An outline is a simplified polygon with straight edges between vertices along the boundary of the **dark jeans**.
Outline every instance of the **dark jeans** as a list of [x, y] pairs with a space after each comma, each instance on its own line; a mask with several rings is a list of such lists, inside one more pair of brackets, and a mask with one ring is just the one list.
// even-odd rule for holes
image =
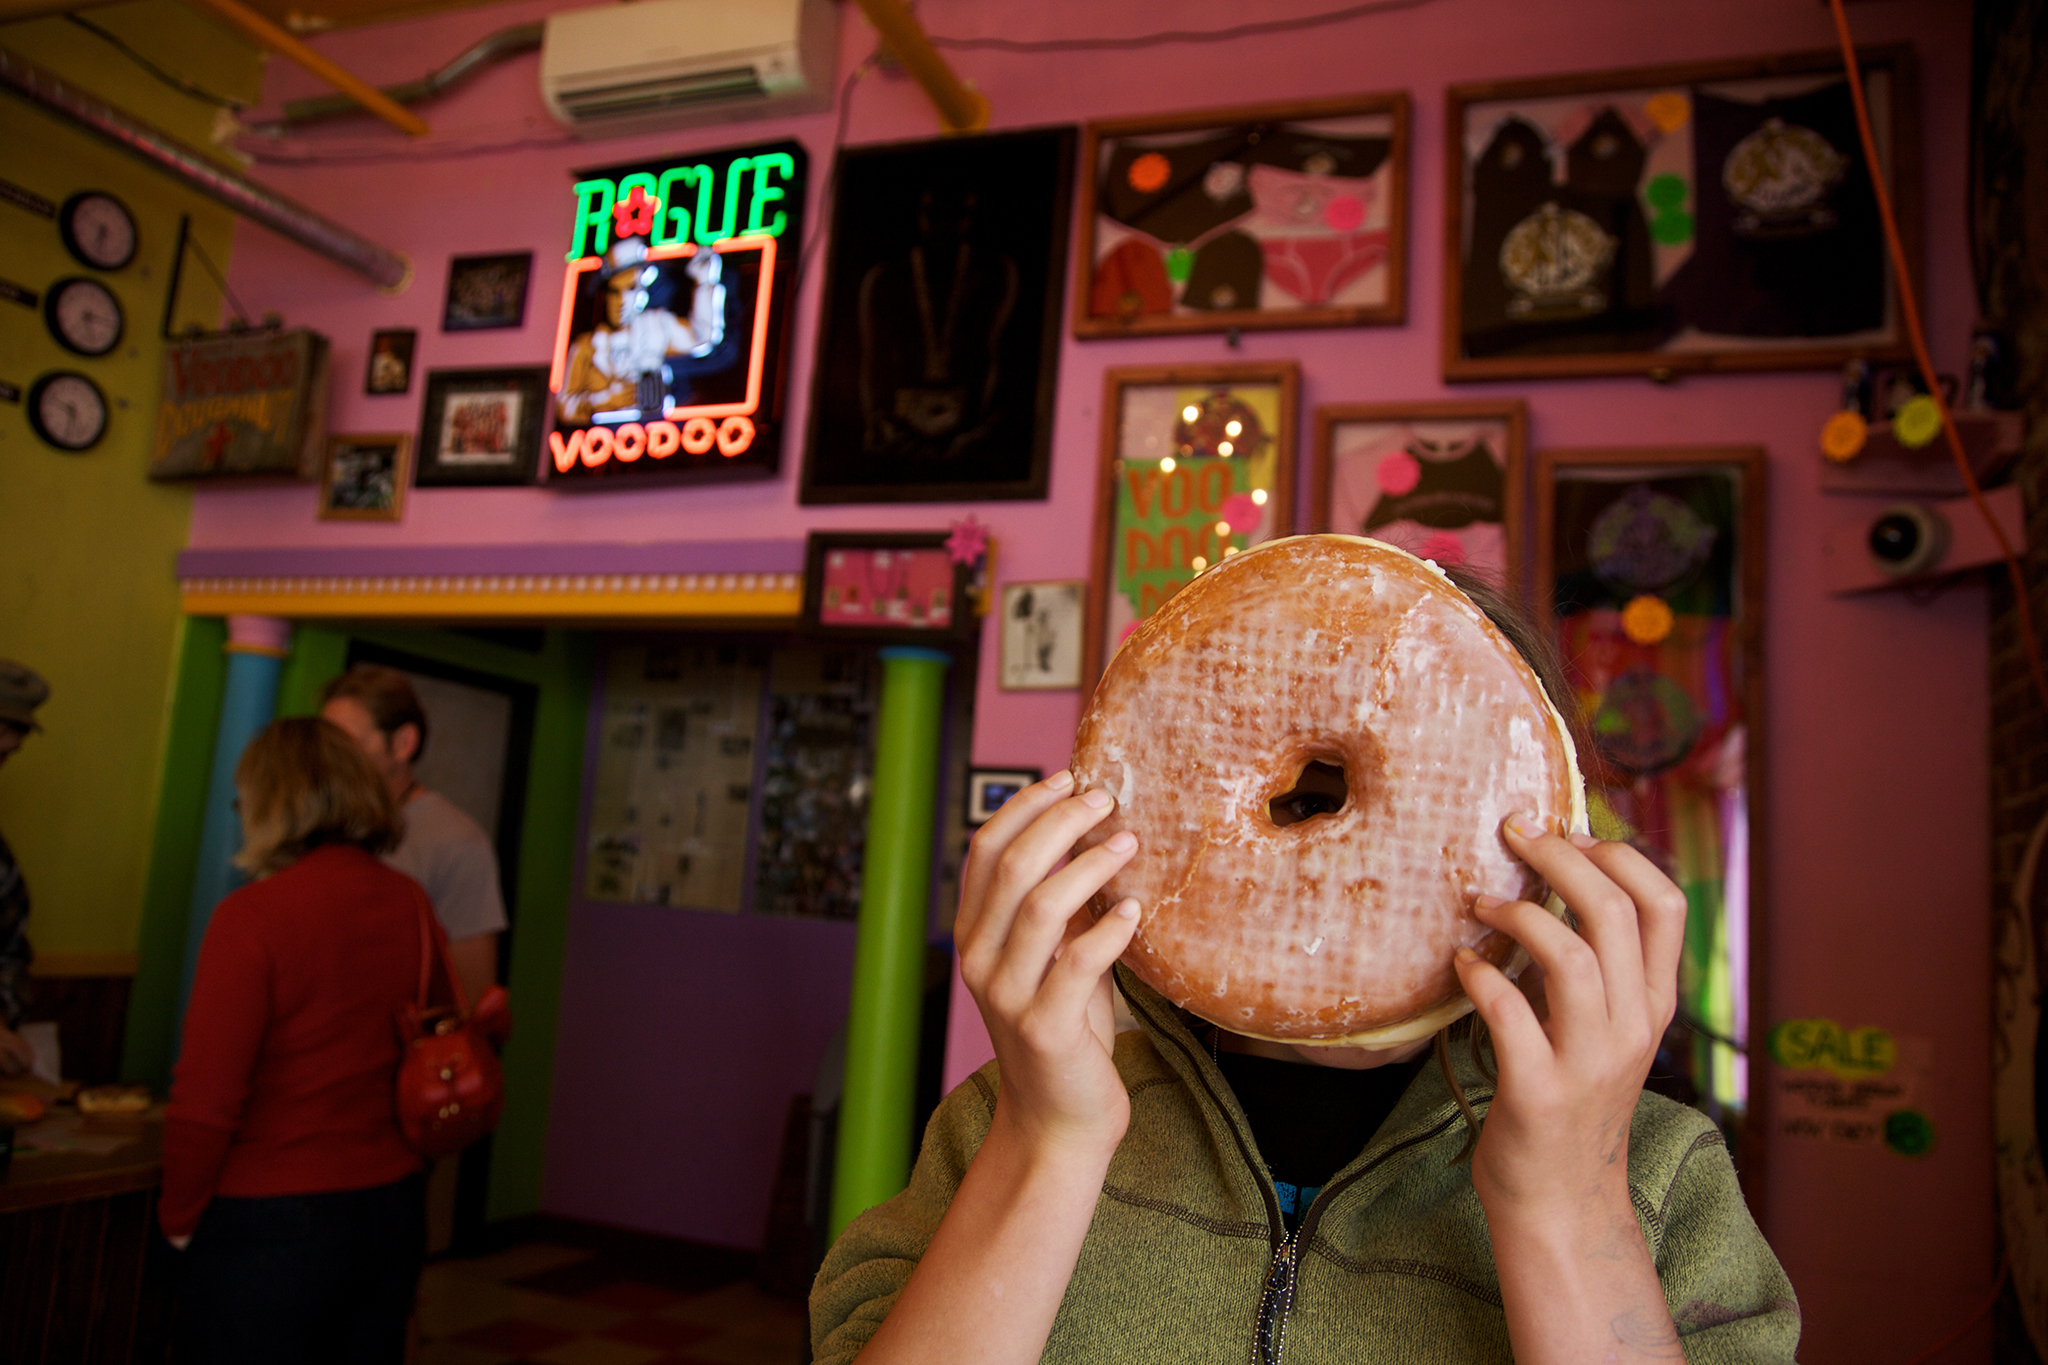
[[187, 1250], [184, 1282], [177, 1312], [175, 1361], [180, 1365], [399, 1365], [425, 1251], [424, 1174], [366, 1190], [255, 1198], [213, 1198]]

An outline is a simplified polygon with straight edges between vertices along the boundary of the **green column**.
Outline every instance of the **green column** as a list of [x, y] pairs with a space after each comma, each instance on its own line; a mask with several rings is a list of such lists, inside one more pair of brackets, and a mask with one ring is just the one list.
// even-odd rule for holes
[[944, 677], [951, 656], [935, 650], [903, 647], [881, 650], [884, 667], [847, 1038], [847, 1055], [831, 1210], [832, 1237], [861, 1213], [893, 1196], [906, 1185], [913, 1152], [912, 1126]]

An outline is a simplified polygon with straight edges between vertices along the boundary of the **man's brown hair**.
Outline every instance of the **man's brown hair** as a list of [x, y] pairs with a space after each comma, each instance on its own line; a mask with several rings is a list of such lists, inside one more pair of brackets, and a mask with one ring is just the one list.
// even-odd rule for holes
[[235, 781], [244, 838], [235, 865], [259, 877], [281, 870], [314, 848], [333, 843], [346, 843], [376, 854], [396, 846], [402, 831], [401, 817], [386, 785], [368, 759], [343, 730], [315, 716], [275, 719], [246, 748], [236, 768]]
[[321, 694], [322, 705], [338, 698], [351, 698], [367, 711], [376, 727], [389, 740], [407, 723], [415, 726], [419, 739], [410, 760], [416, 762], [424, 755], [428, 736], [427, 718], [415, 691], [404, 673], [388, 666], [364, 663], [355, 665], [327, 683]]

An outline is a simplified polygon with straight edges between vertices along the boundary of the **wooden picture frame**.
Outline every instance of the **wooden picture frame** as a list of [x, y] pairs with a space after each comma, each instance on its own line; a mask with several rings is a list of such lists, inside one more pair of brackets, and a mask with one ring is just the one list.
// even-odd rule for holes
[[548, 368], [542, 366], [460, 370], [428, 370], [425, 381], [415, 480], [419, 486], [491, 486], [532, 484], [536, 478], [543, 434], [549, 422]]
[[999, 594], [999, 691], [1073, 690], [1081, 686], [1087, 633], [1089, 583], [1083, 579], [1058, 581], [1005, 583]]
[[1444, 565], [1464, 565], [1494, 579], [1512, 594], [1524, 579], [1527, 406], [1521, 399], [1321, 405], [1314, 410], [1309, 528], [1378, 538]]
[[442, 331], [450, 332], [522, 328], [524, 323], [533, 256], [532, 251], [451, 257], [442, 318]]
[[322, 520], [402, 520], [407, 490], [412, 481], [413, 433], [407, 432], [363, 434], [330, 434], [323, 456], [317, 516]]
[[[1442, 362], [1446, 381], [1536, 377], [1831, 368], [1853, 359], [1894, 360], [1907, 354], [1901, 313], [1839, 52], [1818, 52], [1453, 86], [1447, 91]], [[1890, 46], [1859, 51], [1880, 155], [1909, 263], [1920, 262], [1920, 174], [1915, 67], [1910, 47]]]
[[986, 768], [969, 768], [964, 799], [963, 824], [971, 829], [987, 823], [1005, 802], [1023, 789], [1042, 780], [1042, 771], [1035, 768], [1002, 769]]
[[1048, 488], [1076, 133], [1070, 125], [839, 150], [836, 166], [807, 444], [797, 494], [801, 505], [1044, 499]]
[[[1764, 1059], [1768, 907], [1767, 735], [1763, 667], [1767, 457], [1761, 446], [1543, 450], [1535, 459], [1535, 604], [1543, 629], [1559, 646], [1571, 692], [1559, 709], [1578, 715], [1593, 750], [1582, 757], [1589, 790], [1635, 830], [1634, 841], [1689, 891], [1690, 916], [1678, 1022], [1668, 1037], [1678, 1069], [1728, 1135], [1751, 1198], [1758, 1197], [1771, 1097]], [[1745, 1056], [1724, 1039], [1748, 1046], [1747, 1106], [1732, 1104], [1744, 1088], [1730, 1078]], [[1738, 868], [1738, 851], [1743, 913], [1730, 916], [1726, 896]]]
[[1401, 91], [1093, 122], [1084, 131], [1080, 209], [1081, 243], [1073, 279], [1073, 335], [1080, 339], [1295, 328], [1402, 324], [1405, 320], [1411, 102]]
[[959, 563], [947, 548], [948, 532], [811, 532], [807, 539], [802, 620], [815, 634], [902, 643], [930, 642], [942, 647], [971, 635], [977, 624], [971, 587], [971, 566]]
[[[1211, 562], [1292, 531], [1300, 370], [1292, 360], [1113, 369], [1105, 372], [1101, 425], [1101, 449], [1082, 685], [1091, 689], [1125, 634]], [[1254, 451], [1241, 450], [1247, 418], [1256, 418]], [[1233, 528], [1226, 545], [1216, 528], [1225, 523]], [[1128, 569], [1135, 557], [1147, 562]]]

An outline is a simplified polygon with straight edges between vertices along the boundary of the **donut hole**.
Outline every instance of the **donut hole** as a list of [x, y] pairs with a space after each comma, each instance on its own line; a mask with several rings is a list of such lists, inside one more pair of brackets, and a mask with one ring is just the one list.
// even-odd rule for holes
[[1268, 815], [1274, 825], [1283, 828], [1337, 813], [1343, 809], [1349, 797], [1349, 789], [1341, 759], [1334, 754], [1310, 758], [1286, 790], [1275, 796], [1268, 802]]

